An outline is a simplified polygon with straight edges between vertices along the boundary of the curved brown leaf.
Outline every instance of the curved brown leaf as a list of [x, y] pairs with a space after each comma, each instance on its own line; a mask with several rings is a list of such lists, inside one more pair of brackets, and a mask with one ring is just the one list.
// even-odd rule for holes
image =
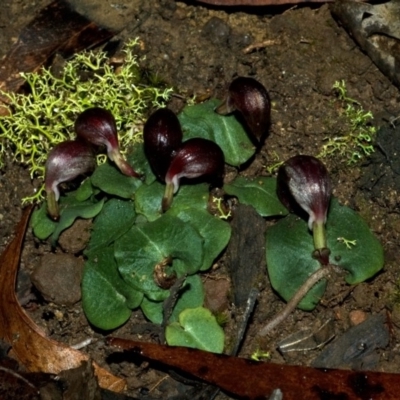
[[178, 369], [182, 372], [188, 373], [208, 383], [215, 385], [228, 392], [236, 395], [244, 399], [263, 399], [267, 397], [277, 388], [281, 389], [284, 400], [296, 400], [300, 399], [315, 400], [333, 399], [354, 400], [364, 399], [385, 400], [392, 400], [399, 399], [398, 392], [398, 385], [400, 374], [343, 370], [335, 369], [320, 369], [300, 366], [280, 365], [271, 363], [257, 362], [247, 359], [211, 353], [184, 347], [171, 347], [157, 344], [137, 342], [118, 338], [108, 338], [109, 344], [126, 350], [130, 350], [143, 357]]
[[[0, 257], [0, 338], [12, 346], [13, 356], [31, 372], [43, 372], [57, 374], [64, 370], [78, 367], [84, 361], [90, 360], [87, 355], [64, 344], [47, 338], [44, 333], [27, 315], [18, 302], [15, 292], [16, 277], [25, 233], [32, 208], [31, 206], [24, 210], [22, 218], [17, 227], [16, 235]], [[125, 380], [115, 376], [98, 365], [93, 363], [100, 387], [118, 392], [123, 390], [125, 386]]]

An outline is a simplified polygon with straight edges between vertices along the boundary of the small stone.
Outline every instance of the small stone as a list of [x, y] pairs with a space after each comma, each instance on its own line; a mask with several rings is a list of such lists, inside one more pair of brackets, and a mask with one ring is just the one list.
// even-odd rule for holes
[[230, 282], [225, 279], [221, 279], [217, 280], [207, 280], [204, 282], [205, 298], [205, 303], [206, 307], [210, 309], [214, 313], [220, 313], [226, 310], [229, 304], [228, 299], [228, 294], [230, 290]]
[[61, 248], [67, 253], [76, 254], [84, 250], [90, 238], [90, 230], [92, 226], [91, 220], [81, 219], [77, 219], [71, 227], [63, 232], [60, 236], [58, 242]]
[[349, 314], [349, 319], [352, 326], [356, 326], [365, 321], [367, 317], [366, 313], [364, 311], [360, 310], [351, 310]]
[[35, 268], [31, 276], [32, 282], [46, 300], [59, 305], [72, 305], [79, 301], [81, 297], [81, 282], [83, 267], [83, 260], [72, 255], [68, 254], [47, 254], [42, 257], [40, 265]]
[[231, 32], [231, 30], [229, 26], [226, 22], [221, 19], [217, 17], [212, 17], [204, 26], [202, 30], [203, 36], [209, 39], [211, 43], [219, 45], [226, 45]]

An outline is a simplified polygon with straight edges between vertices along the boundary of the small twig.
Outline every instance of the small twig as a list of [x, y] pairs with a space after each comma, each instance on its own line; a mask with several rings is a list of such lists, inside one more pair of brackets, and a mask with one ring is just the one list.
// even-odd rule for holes
[[150, 393], [156, 389], [163, 381], [169, 378], [169, 375], [166, 375], [160, 379], [149, 389], [149, 393]]
[[329, 264], [328, 266], [323, 266], [311, 275], [309, 277], [283, 309], [275, 315], [275, 317], [262, 328], [259, 333], [259, 336], [265, 336], [268, 334], [282, 322], [291, 314], [303, 298], [316, 283], [322, 279], [326, 277], [333, 272], [341, 271], [341, 269], [335, 265]]
[[263, 41], [254, 43], [248, 46], [241, 51], [245, 54], [253, 53], [251, 52], [255, 51], [258, 51], [266, 47], [274, 45], [280, 45], [282, 41], [278, 40], [265, 40]]
[[87, 338], [80, 342], [70, 346], [70, 347], [74, 349], [79, 350], [91, 344], [93, 339], [91, 338]]

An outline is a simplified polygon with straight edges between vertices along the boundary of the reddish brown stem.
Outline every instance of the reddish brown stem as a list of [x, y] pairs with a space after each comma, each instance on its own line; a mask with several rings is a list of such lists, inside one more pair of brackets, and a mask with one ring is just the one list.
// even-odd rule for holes
[[259, 336], [266, 336], [290, 315], [294, 310], [303, 298], [311, 289], [314, 285], [322, 279], [327, 277], [333, 272], [338, 272], [342, 271], [338, 266], [330, 264], [323, 266], [312, 274], [303, 284], [283, 309], [275, 315], [273, 319], [266, 324], [259, 332]]

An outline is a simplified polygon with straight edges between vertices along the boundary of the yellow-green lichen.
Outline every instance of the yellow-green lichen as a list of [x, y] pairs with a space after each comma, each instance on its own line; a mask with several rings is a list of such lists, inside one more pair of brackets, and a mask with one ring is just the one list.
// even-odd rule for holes
[[[134, 49], [138, 43], [138, 39], [128, 42], [124, 49], [125, 56], [120, 66], [113, 65], [104, 52], [83, 52], [76, 55], [66, 63], [58, 77], [48, 69], [43, 69], [38, 73], [21, 74], [29, 86], [30, 94], [26, 95], [6, 92], [0, 92], [9, 100], [10, 116], [0, 117], [0, 170], [3, 166], [7, 155], [17, 162], [28, 166], [31, 177], [43, 178], [45, 164], [49, 150], [56, 144], [75, 137], [73, 126], [76, 118], [83, 110], [95, 106], [106, 108], [112, 112], [116, 120], [119, 136], [121, 150], [125, 151], [133, 142], [141, 140], [142, 129], [148, 109], [152, 107], [161, 107], [170, 97], [172, 89], [143, 84], [141, 75]], [[33, 201], [41, 197], [40, 191], [27, 200]]]
[[342, 135], [327, 138], [320, 152], [316, 157], [323, 158], [334, 156], [340, 156], [347, 159], [348, 164], [353, 164], [366, 156], [371, 155], [374, 151], [373, 140], [376, 134], [376, 128], [370, 124], [373, 117], [372, 111], [365, 111], [359, 102], [349, 97], [348, 98], [346, 85], [344, 80], [334, 82], [333, 87], [343, 105], [343, 114], [345, 118], [347, 126], [347, 131]]

